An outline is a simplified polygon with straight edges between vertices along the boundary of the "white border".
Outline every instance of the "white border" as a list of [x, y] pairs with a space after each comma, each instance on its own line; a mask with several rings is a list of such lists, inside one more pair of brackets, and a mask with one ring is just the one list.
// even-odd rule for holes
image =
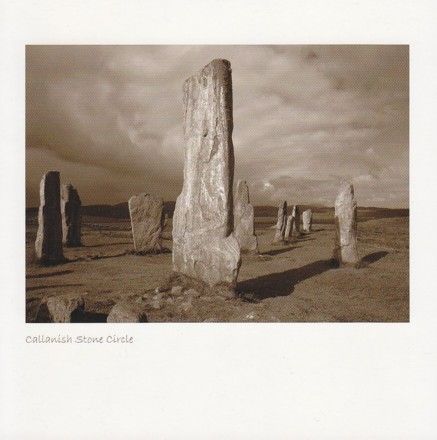
[[[1, 95], [1, 184], [2, 206], [1, 225], [2, 261], [1, 270], [0, 437], [7, 439], [291, 439], [421, 439], [437, 437], [437, 356], [435, 339], [437, 332], [434, 222], [436, 175], [436, 153], [435, 138], [437, 86], [436, 15], [432, 1], [271, 1], [199, 0], [187, 2], [169, 1], [39, 1], [2, 2], [0, 21], [2, 65], [0, 71]], [[411, 86], [410, 201], [411, 217], [411, 322], [407, 324], [221, 324], [122, 326], [80, 325], [68, 326], [68, 334], [106, 335], [112, 330], [134, 336], [134, 345], [30, 345], [23, 342], [26, 334], [65, 332], [66, 326], [42, 325], [32, 328], [23, 324], [24, 260], [24, 44], [252, 44], [363, 43], [410, 44]]]

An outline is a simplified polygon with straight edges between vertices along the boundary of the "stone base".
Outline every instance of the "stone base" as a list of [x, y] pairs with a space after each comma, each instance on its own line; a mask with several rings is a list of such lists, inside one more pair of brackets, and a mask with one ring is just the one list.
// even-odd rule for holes
[[37, 263], [38, 264], [45, 267], [49, 266], [53, 266], [63, 264], [68, 262], [69, 261], [67, 258], [63, 257], [60, 258], [55, 260], [54, 259], [40, 258], [38, 259], [35, 254], [36, 261]]
[[65, 247], [72, 248], [85, 246], [81, 243], [83, 242], [77, 242], [75, 243], [63, 243], [63, 246]]
[[340, 256], [340, 250], [334, 250], [334, 252], [332, 260], [334, 267], [339, 268], [358, 268], [363, 267], [361, 261], [362, 260], [359, 260], [355, 262], [343, 262]]
[[209, 285], [200, 280], [194, 279], [185, 275], [176, 272], [172, 272], [170, 276], [168, 281], [170, 288], [174, 286], [181, 286], [185, 290], [194, 289], [202, 295], [208, 296], [212, 296], [216, 295], [221, 297], [230, 298], [236, 298], [236, 284], [223, 283], [212, 286]]
[[163, 247], [159, 248], [156, 248], [145, 251], [139, 251], [134, 249], [129, 252], [130, 254], [135, 255], [143, 256], [152, 255], [162, 254], [167, 253], [171, 253], [171, 250], [167, 248]]

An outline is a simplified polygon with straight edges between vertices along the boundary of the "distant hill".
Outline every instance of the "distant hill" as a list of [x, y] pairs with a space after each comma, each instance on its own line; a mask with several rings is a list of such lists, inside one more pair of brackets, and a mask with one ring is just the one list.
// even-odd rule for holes
[[[371, 207], [358, 207], [358, 217], [365, 218], [371, 217], [376, 218], [409, 217], [409, 209], [395, 209]], [[278, 206], [255, 206], [254, 209], [256, 217], [276, 217], [278, 212]], [[304, 205], [299, 205], [302, 211], [311, 208], [314, 214], [324, 214], [334, 216], [334, 207], [327, 207]], [[290, 205], [288, 208], [290, 214], [291, 212]]]
[[[124, 202], [114, 205], [90, 205], [81, 207], [83, 215], [93, 217], [99, 217], [123, 219], [129, 219], [128, 202]], [[358, 207], [358, 217], [360, 220], [376, 218], [409, 217], [409, 209], [395, 209], [371, 207]], [[277, 217], [278, 207], [274, 206], [262, 205], [264, 206], [254, 206], [255, 217]], [[334, 207], [325, 207], [304, 205], [300, 205], [303, 210], [311, 208], [314, 214], [318, 214], [324, 217], [333, 217]], [[173, 214], [175, 206], [175, 201], [164, 202], [164, 211], [171, 218]], [[26, 218], [33, 218], [37, 216], [38, 208], [26, 208]]]
[[[94, 205], [82, 206], [82, 214], [86, 216], [97, 217], [101, 217], [123, 219], [129, 219], [128, 203], [125, 202], [114, 205], [108, 205], [104, 204], [100, 205]], [[175, 202], [171, 201], [167, 202], [164, 202], [164, 212], [168, 214], [170, 218], [172, 217], [175, 205]], [[26, 217], [30, 218], [37, 216], [38, 208], [31, 207], [26, 209]]]

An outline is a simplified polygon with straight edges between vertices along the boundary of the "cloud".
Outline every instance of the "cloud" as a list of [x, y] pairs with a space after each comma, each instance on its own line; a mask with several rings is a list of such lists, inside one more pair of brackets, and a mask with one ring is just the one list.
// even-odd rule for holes
[[234, 142], [236, 162], [236, 178], [245, 178], [249, 183], [252, 201], [257, 204], [277, 203], [281, 198], [302, 203], [324, 203], [332, 206], [339, 180], [346, 178], [354, 182], [359, 205], [408, 206], [408, 46], [364, 46], [28, 46], [26, 52], [26, 90], [27, 204], [37, 205], [37, 185], [42, 173], [52, 166], [59, 170], [63, 179], [68, 177], [78, 186], [85, 203], [118, 203], [141, 191], [153, 192], [173, 201], [181, 191], [183, 162], [183, 131], [182, 82], [214, 58], [225, 58], [231, 61], [233, 73], [234, 123]]

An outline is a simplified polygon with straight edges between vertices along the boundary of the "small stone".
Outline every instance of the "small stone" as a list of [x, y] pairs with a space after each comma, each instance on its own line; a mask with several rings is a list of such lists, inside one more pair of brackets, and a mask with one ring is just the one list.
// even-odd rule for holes
[[181, 294], [183, 290], [182, 286], [173, 286], [171, 290], [171, 294], [175, 296], [179, 295]]
[[81, 314], [84, 310], [84, 299], [81, 297], [64, 297], [58, 296], [56, 297], [51, 297], [47, 299], [46, 304], [49, 315], [50, 321], [56, 323], [71, 323], [73, 313]]
[[251, 312], [245, 316], [245, 319], [250, 320], [254, 320], [256, 316], [257, 315], [253, 312]]
[[146, 313], [144, 307], [140, 304], [134, 302], [124, 301], [116, 304], [111, 310], [107, 318], [107, 323], [139, 323], [148, 322]]
[[193, 298], [197, 298], [201, 296], [201, 293], [196, 290], [191, 288], [186, 291], [185, 292], [186, 295]]
[[162, 308], [161, 298], [156, 298], [154, 297], [151, 302], [151, 307], [154, 309], [158, 310]]
[[192, 305], [191, 298], [189, 298], [180, 304], [180, 309], [185, 312], [189, 311], [192, 307]]

